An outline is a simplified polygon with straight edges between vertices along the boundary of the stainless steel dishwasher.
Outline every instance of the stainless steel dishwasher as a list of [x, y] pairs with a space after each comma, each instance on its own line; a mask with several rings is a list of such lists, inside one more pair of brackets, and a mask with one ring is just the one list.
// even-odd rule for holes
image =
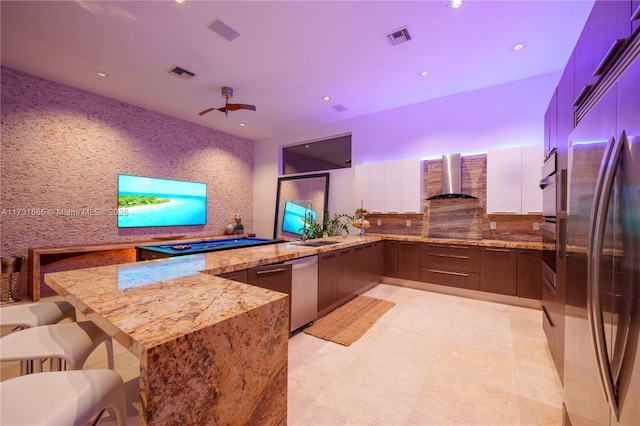
[[290, 322], [291, 332], [317, 319], [318, 281], [318, 256], [315, 255], [284, 262], [292, 265], [291, 307], [291, 320]]

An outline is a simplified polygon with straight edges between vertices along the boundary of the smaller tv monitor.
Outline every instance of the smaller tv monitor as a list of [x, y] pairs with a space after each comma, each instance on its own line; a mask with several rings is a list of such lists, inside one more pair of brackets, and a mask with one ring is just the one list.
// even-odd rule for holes
[[118, 228], [202, 225], [206, 225], [207, 187], [205, 183], [193, 182], [119, 174], [118, 179]]
[[311, 221], [315, 223], [317, 218], [317, 212], [313, 210], [306, 208], [303, 206], [290, 201], [286, 201], [283, 217], [282, 228], [283, 231], [299, 235], [303, 234], [305, 211], [308, 219], [309, 214], [311, 214]]

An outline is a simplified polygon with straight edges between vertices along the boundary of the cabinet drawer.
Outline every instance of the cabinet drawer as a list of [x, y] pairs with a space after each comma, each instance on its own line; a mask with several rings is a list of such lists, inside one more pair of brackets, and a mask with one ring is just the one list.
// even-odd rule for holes
[[480, 289], [483, 291], [516, 296], [516, 291], [517, 269], [516, 265], [517, 257], [517, 253], [515, 249], [488, 247], [482, 247], [481, 252]]
[[476, 246], [466, 246], [444, 245], [424, 243], [421, 245], [420, 260], [420, 266], [428, 268], [449, 270], [454, 271], [479, 273], [480, 265], [480, 248]]
[[479, 290], [479, 274], [470, 272], [458, 272], [435, 268], [421, 267], [420, 270], [420, 281], [430, 283], [475, 290]]

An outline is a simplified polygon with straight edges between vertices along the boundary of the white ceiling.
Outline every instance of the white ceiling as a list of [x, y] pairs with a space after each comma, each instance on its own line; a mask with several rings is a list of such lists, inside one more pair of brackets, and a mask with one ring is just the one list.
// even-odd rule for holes
[[[446, 0], [400, 1], [193, 1], [181, 6], [169, 0], [141, 1], [1, 1], [1, 65], [225, 132], [256, 140], [395, 108], [453, 94], [563, 70], [594, 1], [571, 0], [497, 1], [467, 0], [461, 8], [451, 9]], [[222, 86], [231, 86], [235, 92], [232, 102], [254, 104], [258, 111], [231, 111], [228, 117], [216, 110], [199, 117], [201, 109], [224, 106], [220, 91]], [[206, 27], [218, 18], [241, 34], [230, 43]], [[407, 25], [413, 40], [392, 48], [385, 35]], [[176, 65], [197, 74], [189, 81], [166, 72]], [[514, 53], [509, 47], [518, 42], [526, 42], [525, 49]], [[96, 76], [96, 70], [108, 73], [107, 79]], [[345, 106], [344, 113], [332, 109], [334, 105]], [[420, 75], [422, 69], [431, 72], [426, 78]], [[327, 94], [333, 98], [328, 102], [321, 99]]]

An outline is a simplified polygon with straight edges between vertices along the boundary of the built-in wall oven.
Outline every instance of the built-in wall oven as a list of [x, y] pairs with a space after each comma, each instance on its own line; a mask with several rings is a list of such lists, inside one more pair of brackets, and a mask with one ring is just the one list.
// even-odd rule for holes
[[542, 263], [541, 268], [542, 294], [543, 328], [552, 351], [555, 343], [554, 324], [554, 312], [556, 308], [556, 260], [557, 238], [557, 162], [556, 151], [552, 150], [546, 157], [542, 170], [542, 177], [540, 184], [543, 195], [543, 213], [544, 221], [541, 226], [542, 242]]

